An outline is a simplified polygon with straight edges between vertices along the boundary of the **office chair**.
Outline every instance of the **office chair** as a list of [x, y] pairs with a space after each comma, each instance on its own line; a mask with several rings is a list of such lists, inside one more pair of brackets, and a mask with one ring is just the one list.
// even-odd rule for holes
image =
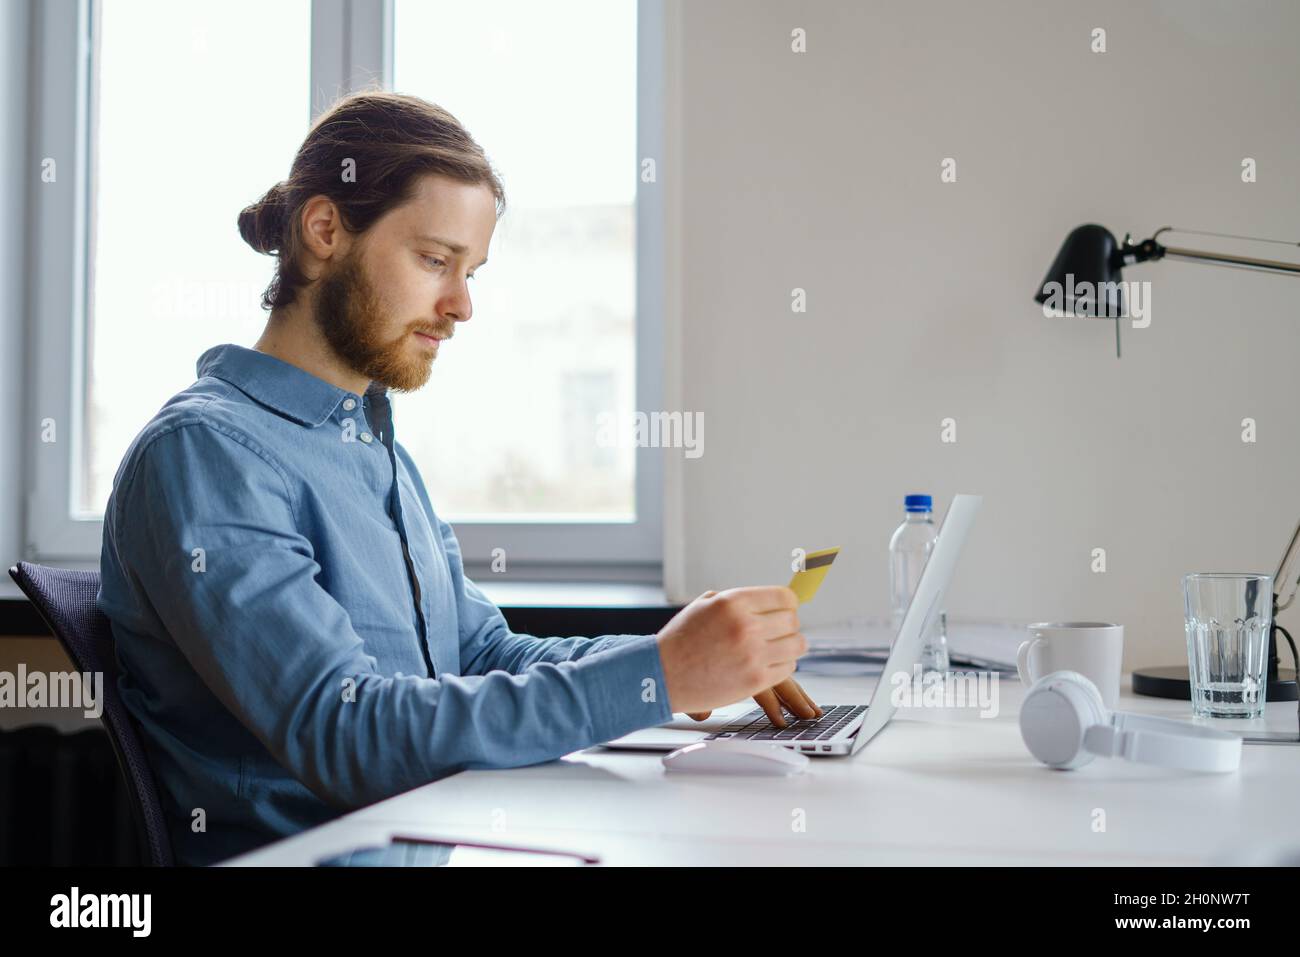
[[110, 622], [97, 606], [100, 577], [98, 571], [68, 570], [21, 561], [9, 568], [9, 574], [33, 603], [80, 673], [104, 673], [102, 719], [126, 782], [142, 860], [153, 866], [170, 866], [174, 862], [166, 822], [155, 781], [138, 731], [118, 692], [115, 648]]

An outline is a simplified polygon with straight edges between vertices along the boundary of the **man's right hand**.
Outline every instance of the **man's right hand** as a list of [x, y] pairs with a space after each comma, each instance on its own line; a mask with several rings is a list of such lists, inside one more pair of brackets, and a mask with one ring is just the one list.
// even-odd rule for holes
[[797, 594], [785, 586], [753, 586], [706, 593], [682, 609], [658, 634], [658, 643], [671, 709], [675, 712], [696, 713], [727, 705], [775, 687], [794, 673], [798, 658], [807, 651], [807, 640], [799, 630]]

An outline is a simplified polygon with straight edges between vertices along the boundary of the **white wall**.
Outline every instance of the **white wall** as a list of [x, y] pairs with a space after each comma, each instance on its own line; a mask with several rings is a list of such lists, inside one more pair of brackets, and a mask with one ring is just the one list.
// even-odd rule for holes
[[[704, 413], [704, 456], [680, 462], [681, 548], [668, 578], [679, 601], [715, 587], [786, 581], [791, 547], [845, 547], [818, 600], [802, 611], [805, 624], [887, 612], [887, 542], [908, 491], [931, 491], [943, 510], [954, 492], [981, 492], [986, 500], [948, 601], [949, 615], [1018, 620], [1103, 618], [1127, 625], [1126, 666], [1185, 661], [1180, 576], [1192, 570], [1273, 570], [1300, 514], [1300, 443], [1295, 424], [1300, 388], [1300, 279], [1165, 261], [1126, 272], [1153, 285], [1151, 327], [1125, 330], [1123, 359], [1115, 359], [1113, 323], [1046, 319], [1031, 298], [1069, 228], [1090, 221], [1143, 238], [1164, 224], [1300, 239], [1299, 4], [1253, 3], [836, 2], [712, 0], [683, 5], [681, 307], [668, 341], [680, 336], [680, 408]], [[1181, 244], [1299, 259], [1294, 250], [1183, 237]], [[957, 444], [939, 442], [940, 419], [957, 419]], [[1090, 31], [1106, 28], [1108, 53], [1090, 53]], [[808, 313], [791, 314], [792, 288], [807, 289]], [[1240, 161], [1257, 159], [1259, 182], [1241, 183]], [[942, 158], [957, 159], [958, 182], [940, 183]], [[808, 53], [790, 53], [790, 31], [805, 28]], [[1240, 421], [1257, 419], [1258, 443], [1240, 441]], [[1108, 572], [1090, 571], [1092, 548], [1107, 549]]]

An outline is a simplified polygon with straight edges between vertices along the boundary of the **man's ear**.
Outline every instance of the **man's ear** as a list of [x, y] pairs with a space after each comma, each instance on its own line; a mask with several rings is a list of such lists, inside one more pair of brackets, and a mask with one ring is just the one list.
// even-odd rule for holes
[[301, 212], [301, 238], [303, 250], [306, 254], [302, 266], [309, 278], [316, 279], [319, 264], [329, 260], [341, 258], [346, 252], [350, 239], [341, 221], [338, 207], [329, 197], [322, 194], [310, 198], [304, 205]]

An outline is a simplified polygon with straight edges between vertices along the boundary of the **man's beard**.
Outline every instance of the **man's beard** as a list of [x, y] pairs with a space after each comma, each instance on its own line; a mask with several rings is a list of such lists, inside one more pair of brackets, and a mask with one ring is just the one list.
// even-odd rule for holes
[[432, 360], [413, 355], [409, 343], [412, 330], [400, 331], [394, 341], [381, 339], [382, 331], [389, 326], [388, 315], [361, 262], [360, 248], [355, 247], [346, 259], [322, 279], [315, 302], [315, 321], [334, 352], [356, 372], [397, 392], [411, 392], [423, 386], [431, 374]]

